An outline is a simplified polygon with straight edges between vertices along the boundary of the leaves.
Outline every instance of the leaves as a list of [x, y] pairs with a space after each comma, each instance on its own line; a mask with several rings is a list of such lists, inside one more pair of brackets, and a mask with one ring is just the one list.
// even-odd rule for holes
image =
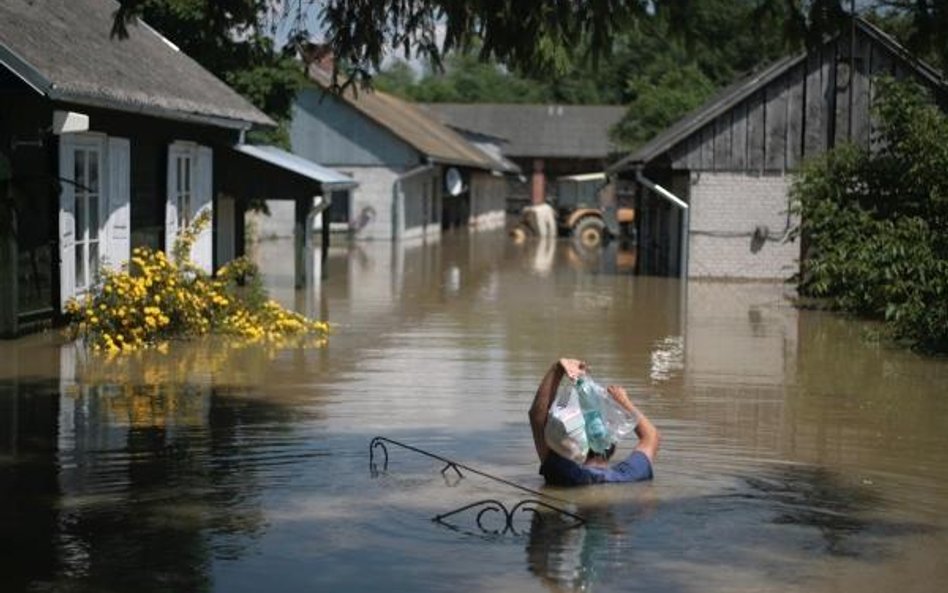
[[948, 183], [943, 172], [948, 169], [948, 152], [942, 144], [948, 135], [948, 117], [935, 107], [923, 89], [911, 83], [880, 79], [876, 81], [879, 94], [875, 110], [878, 121], [877, 149], [874, 153], [844, 145], [807, 164], [792, 186], [794, 210], [802, 216], [802, 226], [794, 233], [803, 235], [807, 246], [799, 286], [802, 295], [829, 298], [836, 308], [863, 316], [886, 320], [893, 336], [927, 352], [948, 352], [948, 307], [945, 303], [948, 286]]

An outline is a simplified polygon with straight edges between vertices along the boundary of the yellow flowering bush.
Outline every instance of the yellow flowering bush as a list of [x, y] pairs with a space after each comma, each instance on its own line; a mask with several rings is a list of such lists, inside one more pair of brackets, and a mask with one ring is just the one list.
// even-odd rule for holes
[[173, 249], [174, 260], [169, 259], [164, 252], [142, 247], [135, 248], [129, 261], [118, 270], [102, 269], [96, 286], [81, 300], [71, 300], [66, 307], [72, 334], [85, 340], [94, 349], [115, 353], [133, 351], [149, 346], [164, 348], [169, 340], [213, 334], [227, 334], [249, 342], [284, 341], [289, 337], [315, 338], [320, 345], [329, 331], [328, 325], [288, 310], [269, 298], [259, 281], [255, 264], [243, 256], [222, 267], [215, 276], [210, 276], [192, 262], [188, 254], [201, 229], [211, 222], [206, 211], [180, 234]]

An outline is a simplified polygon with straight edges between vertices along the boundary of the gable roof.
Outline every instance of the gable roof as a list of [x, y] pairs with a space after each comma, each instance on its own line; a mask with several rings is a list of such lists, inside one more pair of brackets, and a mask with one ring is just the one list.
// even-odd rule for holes
[[123, 111], [136, 112], [172, 119], [193, 120], [225, 127], [247, 128], [254, 124], [275, 125], [269, 117], [143, 22], [129, 26], [127, 40], [110, 38], [113, 16], [119, 5], [112, 0], [6, 0], [0, 4], [0, 63], [10, 69], [36, 91], [54, 100]]
[[[496, 163], [481, 150], [464, 139], [460, 134], [446, 126], [426, 111], [410, 103], [378, 90], [356, 89], [350, 87], [341, 94], [335, 96], [424, 155], [437, 162], [491, 170], [496, 168]], [[324, 90], [330, 87], [331, 81], [330, 76], [315, 63], [309, 67], [309, 78]]]
[[429, 103], [424, 106], [438, 115], [446, 123], [454, 127], [506, 139], [505, 155], [515, 157], [589, 158], [606, 158], [619, 148], [609, 140], [609, 130], [623, 117], [627, 110], [624, 106], [595, 105], [491, 104]]
[[[804, 51], [794, 55], [785, 57], [743, 78], [717, 92], [704, 104], [661, 132], [632, 153], [606, 168], [611, 173], [651, 162], [684, 141], [701, 128], [737, 105], [762, 88], [783, 75], [807, 59], [808, 52]], [[935, 88], [947, 89], [946, 81], [939, 71], [915, 57], [890, 36], [861, 17], [856, 17], [855, 24], [857, 29], [909, 64], [915, 72]], [[836, 41], [834, 37], [824, 43]]]

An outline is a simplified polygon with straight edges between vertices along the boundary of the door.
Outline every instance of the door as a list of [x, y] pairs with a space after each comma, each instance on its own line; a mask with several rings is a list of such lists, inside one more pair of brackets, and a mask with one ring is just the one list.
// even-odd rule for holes
[[60, 244], [61, 306], [71, 298], [83, 295], [94, 285], [98, 277], [100, 260], [103, 256], [103, 229], [108, 196], [105, 163], [105, 136], [76, 134], [62, 136], [60, 140], [60, 174], [62, 187], [60, 197]]

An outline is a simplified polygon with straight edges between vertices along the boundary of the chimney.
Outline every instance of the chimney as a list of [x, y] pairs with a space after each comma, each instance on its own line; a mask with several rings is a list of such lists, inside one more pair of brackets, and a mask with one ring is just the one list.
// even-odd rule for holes
[[329, 44], [323, 43], [318, 43], [304, 42], [301, 47], [300, 51], [303, 62], [308, 66], [314, 65], [327, 74], [331, 74], [334, 67], [334, 54]]

